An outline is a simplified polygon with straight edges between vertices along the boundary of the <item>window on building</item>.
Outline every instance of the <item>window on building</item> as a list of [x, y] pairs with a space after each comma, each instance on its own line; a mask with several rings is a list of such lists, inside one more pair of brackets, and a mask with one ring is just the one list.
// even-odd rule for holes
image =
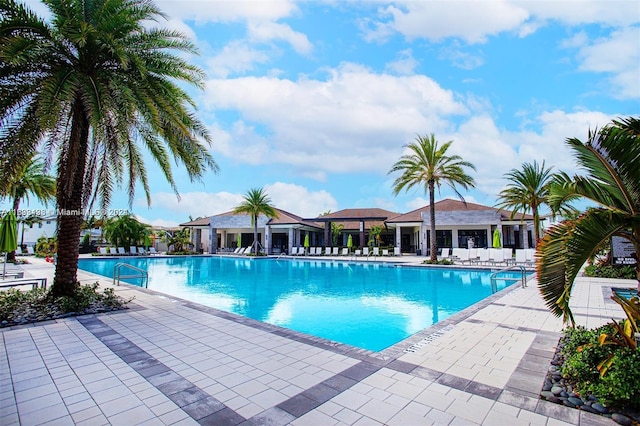
[[470, 244], [468, 243], [473, 240], [473, 247], [478, 248], [484, 248], [488, 247], [487, 242], [487, 230], [458, 230], [458, 246], [462, 248], [469, 248]]

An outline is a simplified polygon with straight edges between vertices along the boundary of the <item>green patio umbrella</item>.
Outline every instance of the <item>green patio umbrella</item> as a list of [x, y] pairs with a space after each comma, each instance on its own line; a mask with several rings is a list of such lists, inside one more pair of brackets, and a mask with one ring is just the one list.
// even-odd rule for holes
[[237, 243], [237, 247], [240, 248], [242, 243], [241, 242], [241, 235], [243, 234], [238, 234]]
[[307, 249], [310, 247], [309, 234], [306, 234], [305, 237], [304, 242], [305, 252], [307, 252]]
[[502, 240], [500, 232], [498, 228], [496, 228], [493, 234], [493, 242], [492, 246], [495, 248], [501, 248], [502, 246]]
[[348, 251], [350, 252], [353, 245], [353, 242], [352, 235], [348, 235], [347, 244]]
[[7, 253], [16, 250], [17, 246], [17, 221], [14, 212], [11, 210], [5, 214], [0, 224], [0, 251], [5, 253], [2, 278], [4, 279], [6, 273]]

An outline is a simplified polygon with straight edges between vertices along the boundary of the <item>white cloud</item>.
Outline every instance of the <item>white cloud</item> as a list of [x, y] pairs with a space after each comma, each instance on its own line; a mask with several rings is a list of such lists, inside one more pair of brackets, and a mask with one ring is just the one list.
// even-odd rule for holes
[[558, 21], [566, 25], [575, 26], [585, 24], [600, 24], [605, 26], [622, 27], [634, 24], [640, 21], [640, 7], [636, 0], [621, 0], [604, 2], [599, 0], [549, 1], [530, 0], [526, 1], [489, 0], [485, 1], [418, 1], [406, 0], [379, 7], [379, 20], [365, 22], [364, 37], [367, 41], [388, 39], [393, 33], [400, 33], [410, 40], [422, 38], [434, 41], [441, 41], [447, 38], [457, 38], [472, 44], [485, 42], [488, 37], [504, 32], [516, 32], [521, 38], [531, 34], [549, 21]]
[[258, 23], [249, 23], [248, 30], [250, 39], [254, 42], [261, 42], [263, 43], [278, 40], [282, 40], [288, 43], [293, 47], [295, 51], [301, 54], [307, 55], [312, 52], [313, 46], [305, 35], [299, 32], [293, 31], [290, 26], [273, 22], [260, 22]]
[[[464, 105], [459, 102], [451, 91], [445, 90], [430, 78], [420, 75], [398, 77], [385, 74], [376, 74], [358, 65], [344, 64], [336, 69], [328, 70], [327, 80], [301, 79], [295, 81], [270, 77], [254, 77], [209, 80], [203, 106], [212, 110], [232, 110], [240, 112], [241, 118], [233, 127], [231, 138], [224, 146], [225, 154], [245, 162], [250, 151], [254, 160], [288, 164], [296, 167], [296, 172], [323, 177], [322, 172], [352, 172], [388, 169], [402, 146], [415, 135], [416, 128], [439, 132], [448, 126], [445, 117], [469, 113]], [[249, 124], [267, 127], [269, 133], [260, 140]]]
[[210, 22], [231, 22], [256, 20], [269, 21], [277, 20], [297, 13], [298, 9], [294, 1], [284, 0], [159, 0], [155, 3], [166, 15], [183, 20], [192, 20], [199, 24]]
[[640, 98], [640, 50], [639, 46], [640, 34], [640, 26], [635, 26], [612, 32], [608, 37], [600, 38], [580, 48], [578, 55], [580, 61], [579, 70], [584, 71], [610, 74], [609, 82], [616, 98], [624, 99], [635, 99]]
[[[162, 209], [173, 213], [173, 215], [155, 221], [142, 218], [139, 219], [152, 225], [165, 226], [174, 226], [189, 221], [189, 216], [194, 218], [210, 216], [231, 211], [244, 200], [244, 194], [237, 194], [226, 192], [194, 192], [182, 193], [179, 201], [173, 193], [160, 192], [152, 194], [152, 208]], [[299, 185], [280, 182], [264, 185], [263, 189], [271, 199], [273, 206], [304, 217], [315, 217], [324, 211], [337, 209], [337, 202], [331, 194], [324, 190], [314, 191]], [[137, 205], [142, 205], [144, 200], [137, 200]]]
[[288, 183], [276, 182], [277, 183], [265, 185], [264, 189], [271, 199], [274, 206], [281, 209], [306, 218], [316, 217], [321, 214], [329, 210], [333, 211], [337, 210], [338, 203], [330, 193], [324, 190], [312, 191], [302, 186]]
[[388, 63], [385, 68], [389, 71], [401, 75], [408, 75], [413, 74], [415, 69], [420, 63], [413, 57], [411, 49], [406, 49], [398, 52], [397, 59], [393, 61]]
[[225, 78], [230, 74], [241, 74], [253, 70], [256, 64], [261, 64], [266, 63], [271, 59], [265, 51], [256, 49], [242, 41], [235, 41], [228, 44], [219, 52], [215, 55], [210, 57], [206, 60], [208, 70], [210, 75], [217, 77]]
[[381, 22], [373, 23], [373, 29], [365, 35], [369, 39], [384, 38], [394, 31], [402, 34], [408, 39], [424, 38], [433, 41], [439, 41], [451, 37], [460, 38], [469, 43], [481, 43], [486, 41], [487, 37], [505, 31], [514, 31], [530, 17], [528, 11], [516, 4], [501, 0], [487, 1], [467, 1], [463, 2], [449, 1], [408, 1], [400, 1], [381, 9]]
[[532, 15], [541, 20], [555, 20], [569, 25], [592, 24], [603, 24], [607, 26], [626, 26], [640, 21], [640, 6], [636, 0], [612, 0], [604, 2], [600, 0], [547, 1], [531, 0], [527, 1], [519, 1], [518, 3], [527, 9]]
[[179, 201], [174, 193], [161, 192], [152, 194], [152, 208], [159, 208], [174, 213], [171, 218], [163, 219], [172, 222], [183, 223], [189, 220], [189, 215], [194, 218], [199, 217], [209, 216], [229, 211], [238, 205], [242, 200], [242, 195], [225, 192], [212, 193], [206, 192], [189, 192], [181, 193]]
[[174, 227], [178, 227], [180, 223], [184, 223], [184, 221], [180, 222], [170, 220], [160, 219], [148, 219], [142, 216], [136, 214], [135, 216], [138, 221], [145, 224], [149, 225], [153, 227], [167, 227], [169, 228]]

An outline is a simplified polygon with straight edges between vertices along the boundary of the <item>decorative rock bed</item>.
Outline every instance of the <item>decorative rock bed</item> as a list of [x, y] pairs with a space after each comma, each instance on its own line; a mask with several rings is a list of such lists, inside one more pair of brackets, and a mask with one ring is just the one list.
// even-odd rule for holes
[[581, 396], [573, 392], [572, 386], [562, 377], [561, 370], [564, 360], [561, 351], [564, 345], [564, 336], [559, 342], [549, 368], [540, 394], [543, 399], [555, 403], [600, 415], [610, 418], [618, 424], [625, 425], [640, 424], [640, 412], [634, 411], [622, 411], [609, 408], [600, 403], [594, 395]]

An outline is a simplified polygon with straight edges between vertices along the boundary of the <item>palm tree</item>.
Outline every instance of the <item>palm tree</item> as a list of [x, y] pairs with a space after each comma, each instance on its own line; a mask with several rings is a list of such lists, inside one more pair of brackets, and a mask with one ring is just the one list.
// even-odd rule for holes
[[424, 186], [424, 193], [429, 192], [430, 220], [430, 258], [432, 262], [437, 261], [435, 203], [435, 192], [436, 186], [440, 191], [441, 183], [447, 183], [464, 203], [464, 199], [455, 185], [459, 185], [465, 189], [476, 186], [473, 178], [465, 173], [465, 167], [475, 170], [475, 166], [469, 162], [465, 161], [458, 155], [447, 156], [446, 152], [454, 141], [449, 141], [440, 146], [435, 138], [434, 133], [429, 136], [417, 136], [415, 141], [406, 146], [412, 153], [404, 155], [394, 164], [389, 174], [398, 171], [403, 173], [393, 182], [393, 191], [395, 196], [403, 190], [408, 190], [415, 186]]
[[[537, 272], [541, 293], [551, 311], [574, 324], [574, 320], [568, 303], [574, 280], [583, 264], [614, 236], [625, 238], [633, 244], [636, 254], [640, 253], [640, 160], [640, 119], [631, 117], [614, 121], [598, 131], [590, 131], [586, 143], [574, 138], [567, 139], [567, 143], [573, 151], [579, 165], [585, 170], [585, 174], [571, 177], [564, 173], [558, 174], [551, 185], [549, 201], [552, 209], [568, 199], [583, 198], [599, 206], [589, 209], [575, 219], [566, 220], [552, 227], [541, 240], [537, 253]], [[636, 263], [636, 273], [640, 290], [640, 263]]]
[[124, 215], [115, 218], [106, 224], [105, 235], [107, 240], [116, 247], [123, 247], [128, 248], [132, 246], [136, 246], [144, 242], [144, 238], [149, 232], [148, 226], [140, 222], [133, 215]]
[[527, 214], [530, 210], [533, 214], [534, 226], [534, 238], [537, 245], [540, 238], [541, 231], [540, 208], [544, 205], [548, 205], [549, 190], [549, 186], [553, 178], [552, 167], [546, 168], [544, 160], [541, 165], [534, 161], [533, 164], [527, 163], [523, 163], [520, 169], [513, 169], [505, 174], [504, 176], [509, 182], [508, 186], [499, 193], [499, 203], [495, 206], [500, 209], [511, 209], [511, 221], [517, 213]]
[[247, 214], [251, 216], [251, 223], [254, 228], [254, 239], [253, 243], [254, 247], [253, 251], [256, 255], [258, 252], [258, 218], [261, 213], [269, 218], [276, 218], [278, 215], [275, 209], [271, 204], [271, 200], [261, 187], [248, 190], [250, 191], [244, 196], [244, 201], [233, 210], [233, 214]]
[[194, 46], [180, 33], [164, 29], [150, 28], [148, 24], [165, 17], [150, 0], [46, 0], [52, 17], [46, 22], [16, 0], [3, 0], [0, 4], [0, 124], [0, 176], [13, 176], [39, 148], [57, 160], [58, 241], [61, 246], [52, 288], [52, 296], [73, 295], [77, 286], [77, 265], [80, 231], [84, 209], [98, 199], [104, 208], [108, 207], [113, 188], [121, 185], [125, 177], [131, 205], [137, 183], [141, 184], [150, 203], [149, 183], [141, 148], [145, 147], [177, 194], [171, 166], [172, 157], [185, 168], [192, 180], [201, 179], [208, 169], [217, 171], [217, 166], [207, 150], [210, 140], [208, 130], [192, 111], [196, 105], [180, 83], [203, 88], [204, 72], [183, 59], [184, 54], [196, 53]]
[[[20, 204], [23, 199], [29, 200], [29, 196], [32, 195], [45, 205], [56, 196], [56, 185], [55, 178], [46, 173], [45, 163], [36, 157], [33, 157], [19, 173], [0, 183], [0, 195], [7, 197], [12, 199], [12, 208], [18, 218], [22, 216], [18, 212]], [[15, 258], [15, 251], [7, 254], [8, 261], [13, 261]]]

